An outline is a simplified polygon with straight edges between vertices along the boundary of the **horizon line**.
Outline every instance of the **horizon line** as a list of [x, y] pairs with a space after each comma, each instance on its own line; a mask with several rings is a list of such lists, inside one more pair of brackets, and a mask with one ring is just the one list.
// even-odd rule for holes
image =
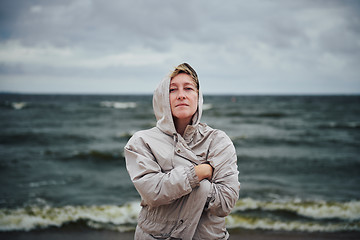
[[[360, 93], [352, 92], [354, 93], [348, 92], [316, 93], [294, 92], [284, 93], [278, 92], [280, 93], [274, 93], [268, 92], [270, 93], [262, 92], [264, 93], [259, 92], [249, 93], [245, 92], [241, 93], [225, 93], [203, 92], [203, 95], [220, 96], [333, 96], [356, 95], [360, 95]], [[118, 96], [125, 95], [153, 95], [153, 92], [142, 92], [124, 93], [119, 92], [119, 93], [92, 92], [32, 92], [10, 91], [0, 91], [0, 95], [120, 95]]]

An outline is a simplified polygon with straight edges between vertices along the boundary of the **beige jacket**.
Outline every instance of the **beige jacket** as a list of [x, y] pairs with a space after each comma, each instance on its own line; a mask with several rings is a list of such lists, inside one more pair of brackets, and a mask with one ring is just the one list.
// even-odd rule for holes
[[[203, 101], [201, 91], [199, 95], [198, 109], [193, 118], [192, 125], [188, 125], [182, 137], [176, 132], [171, 113], [169, 98], [169, 90], [170, 78], [162, 81], [154, 93], [153, 106], [157, 122], [156, 127], [135, 133], [125, 147], [126, 166], [132, 180], [142, 199], [141, 203], [142, 209], [139, 215], [135, 239], [227, 239], [229, 235], [225, 227], [225, 218], [234, 206], [237, 200], [240, 187], [238, 176], [237, 161], [235, 149], [229, 137], [222, 131], [213, 129], [205, 124], [200, 123]], [[212, 180], [204, 179], [200, 183], [193, 166], [201, 163], [209, 163], [214, 169]]]

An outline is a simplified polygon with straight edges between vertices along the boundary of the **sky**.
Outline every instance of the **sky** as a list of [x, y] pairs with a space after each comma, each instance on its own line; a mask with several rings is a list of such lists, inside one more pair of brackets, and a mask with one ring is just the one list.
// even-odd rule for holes
[[151, 94], [161, 79], [167, 76], [174, 67], [181, 63], [186, 62], [193, 66], [199, 76], [201, 88], [205, 94], [360, 94], [360, 1], [356, 0], [254, 0], [250, 1], [236, 0], [221, 1], [209, 0], [185, 0], [181, 1], [165, 0], [54, 0], [50, 1], [22, 0], [0, 0], [0, 92], [45, 93]]

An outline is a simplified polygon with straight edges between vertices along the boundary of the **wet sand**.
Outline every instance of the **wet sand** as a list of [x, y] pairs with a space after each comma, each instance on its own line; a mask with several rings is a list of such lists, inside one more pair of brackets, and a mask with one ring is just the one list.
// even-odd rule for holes
[[[90, 229], [85, 227], [81, 228], [66, 228], [53, 228], [41, 230], [27, 231], [20, 231], [0, 232], [0, 239], [15, 240], [64, 240], [62, 239], [71, 240], [132, 240], [133, 238], [134, 232], [128, 232], [122, 233], [114, 231], [104, 230], [98, 230]], [[243, 240], [296, 240], [304, 239], [315, 240], [333, 240], [338, 239], [345, 240], [349, 239], [350, 240], [360, 239], [360, 232], [336, 232], [332, 233], [326, 232], [327, 233], [319, 232], [312, 233], [306, 232], [296, 232], [274, 231], [252, 230], [230, 230], [230, 240], [240, 239]]]

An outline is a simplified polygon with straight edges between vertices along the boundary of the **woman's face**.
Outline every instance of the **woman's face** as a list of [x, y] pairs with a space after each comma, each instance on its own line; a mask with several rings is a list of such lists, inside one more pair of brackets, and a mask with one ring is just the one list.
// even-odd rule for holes
[[170, 85], [169, 96], [170, 100], [170, 104], [173, 117], [177, 119], [177, 120], [186, 121], [190, 122], [197, 109], [198, 99], [198, 92], [191, 76], [185, 73], [181, 73], [171, 79]]

